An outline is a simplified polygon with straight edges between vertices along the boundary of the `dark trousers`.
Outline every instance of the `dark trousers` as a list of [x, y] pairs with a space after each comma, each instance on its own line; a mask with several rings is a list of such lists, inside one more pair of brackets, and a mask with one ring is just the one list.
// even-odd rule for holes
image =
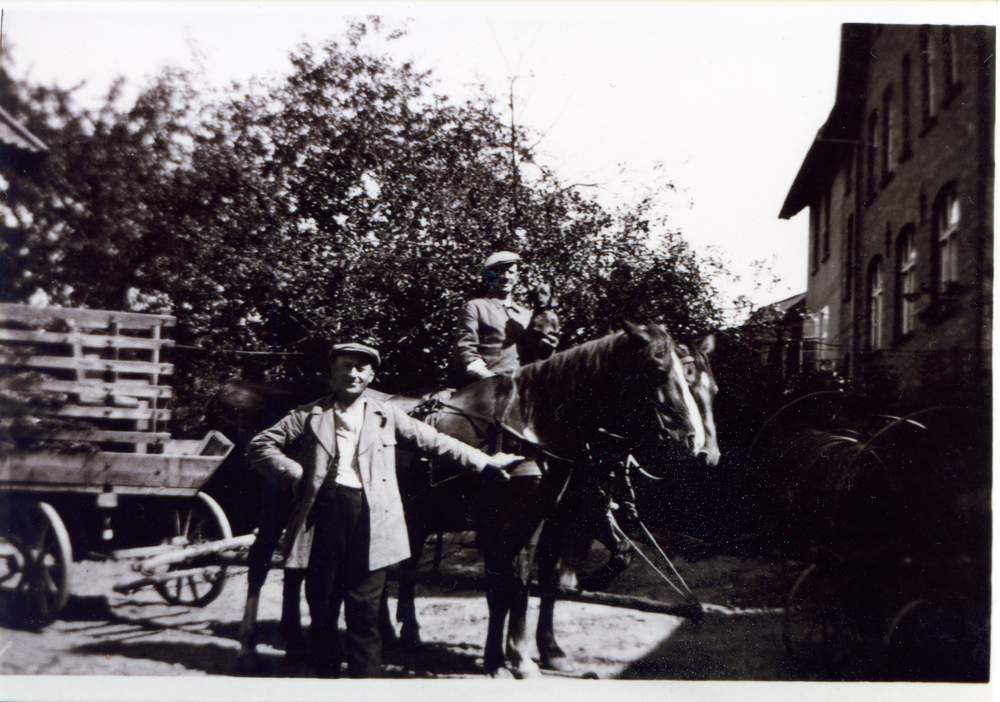
[[367, 502], [362, 490], [339, 486], [329, 478], [321, 487], [309, 517], [315, 529], [306, 576], [306, 595], [311, 617], [310, 636], [318, 677], [340, 677], [341, 649], [337, 625], [342, 602], [345, 610], [348, 675], [352, 678], [381, 677], [381, 640], [378, 628], [378, 614], [380, 599], [386, 577], [385, 569], [370, 571], [368, 567], [369, 541], [369, 514]]

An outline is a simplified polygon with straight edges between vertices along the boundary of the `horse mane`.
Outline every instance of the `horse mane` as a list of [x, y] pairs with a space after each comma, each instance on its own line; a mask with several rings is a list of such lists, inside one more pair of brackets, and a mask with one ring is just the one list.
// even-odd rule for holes
[[525, 426], [535, 426], [537, 419], [546, 413], [545, 407], [548, 400], [569, 398], [575, 395], [595, 393], [603, 395], [602, 390], [610, 380], [612, 362], [616, 356], [615, 352], [627, 337], [622, 330], [557, 353], [546, 359], [523, 366], [515, 370], [511, 377], [515, 389], [522, 420]]

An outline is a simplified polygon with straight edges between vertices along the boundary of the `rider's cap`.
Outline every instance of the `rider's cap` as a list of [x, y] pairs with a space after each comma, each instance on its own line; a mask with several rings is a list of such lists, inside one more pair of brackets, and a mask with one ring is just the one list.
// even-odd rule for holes
[[366, 355], [370, 357], [374, 360], [374, 367], [377, 368], [380, 364], [380, 356], [377, 350], [373, 348], [357, 342], [349, 342], [347, 343], [339, 343], [332, 346], [328, 355], [329, 361], [333, 362], [335, 358], [344, 353], [356, 353]]
[[508, 251], [501, 251], [492, 254], [486, 258], [483, 264], [483, 269], [490, 269], [502, 265], [516, 263], [521, 261], [520, 256], [516, 253]]

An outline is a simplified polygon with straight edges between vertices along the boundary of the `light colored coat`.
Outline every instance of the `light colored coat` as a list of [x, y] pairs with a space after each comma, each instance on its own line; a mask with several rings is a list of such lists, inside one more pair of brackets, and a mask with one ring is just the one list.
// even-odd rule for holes
[[[402, 561], [410, 555], [407, 529], [395, 471], [395, 451], [398, 438], [418, 449], [449, 457], [480, 472], [489, 462], [488, 455], [460, 441], [440, 433], [428, 425], [412, 418], [392, 403], [379, 400], [372, 390], [358, 400], [365, 403], [358, 447], [358, 460], [363, 488], [369, 505], [370, 533], [369, 569], [374, 570]], [[306, 567], [312, 540], [312, 526], [307, 519], [320, 487], [330, 471], [336, 469], [336, 446], [333, 396], [296, 408], [275, 425], [254, 437], [249, 446], [248, 455], [255, 469], [276, 483], [294, 486], [293, 506], [289, 522], [279, 545], [287, 567]]]

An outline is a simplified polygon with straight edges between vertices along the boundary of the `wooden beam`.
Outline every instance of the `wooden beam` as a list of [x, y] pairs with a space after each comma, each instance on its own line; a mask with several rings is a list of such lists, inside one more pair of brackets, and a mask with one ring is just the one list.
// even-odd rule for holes
[[255, 534], [248, 534], [241, 536], [210, 542], [183, 547], [173, 552], [157, 555], [133, 565], [134, 571], [151, 572], [157, 568], [166, 565], [176, 564], [202, 556], [219, 554], [225, 551], [248, 548], [255, 542]]
[[75, 344], [85, 348], [102, 348], [115, 349], [130, 348], [147, 350], [173, 346], [174, 341], [165, 339], [150, 339], [117, 335], [95, 334], [89, 334], [77, 332], [58, 332], [6, 329], [0, 328], [0, 341], [7, 341], [31, 343], [64, 344]]
[[160, 410], [137, 408], [128, 408], [97, 406], [66, 405], [45, 413], [50, 416], [71, 417], [97, 419], [125, 419], [166, 421], [171, 418], [171, 410]]
[[77, 431], [63, 430], [57, 430], [49, 432], [39, 432], [36, 436], [40, 439], [56, 441], [81, 442], [108, 442], [132, 444], [165, 444], [171, 440], [171, 434], [166, 432], [116, 431], [94, 430]]
[[46, 391], [73, 394], [129, 396], [139, 398], [172, 398], [172, 388], [168, 386], [151, 385], [146, 381], [117, 380], [113, 384], [97, 380], [87, 380], [75, 381], [44, 378], [33, 386]]
[[165, 363], [150, 363], [139, 361], [129, 361], [50, 356], [32, 356], [7, 365], [14, 367], [19, 367], [66, 369], [81, 371], [114, 371], [127, 373], [157, 375], [158, 374], [173, 374], [173, 365]]
[[123, 453], [100, 451], [90, 453], [46, 451], [15, 451], [0, 458], [0, 487], [29, 484], [35, 485], [42, 489], [46, 486], [113, 486], [115, 492], [126, 492], [118, 488], [141, 488], [153, 495], [170, 488], [197, 490], [208, 480], [223, 460], [225, 456], [199, 456]]
[[3, 303], [0, 306], [0, 321], [14, 321], [32, 325], [42, 325], [60, 321], [72, 321], [77, 327], [104, 328], [115, 322], [121, 329], [151, 329], [158, 326], [168, 327], [176, 325], [176, 317], [169, 315], [162, 315], [128, 312], [32, 306]]

